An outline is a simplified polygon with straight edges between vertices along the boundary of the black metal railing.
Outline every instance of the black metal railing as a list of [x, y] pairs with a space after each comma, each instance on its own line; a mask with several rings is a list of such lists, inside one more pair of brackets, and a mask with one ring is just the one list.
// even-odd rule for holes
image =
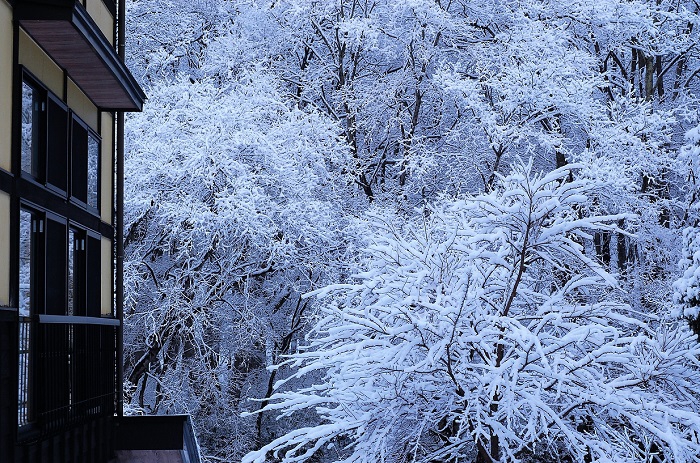
[[[33, 427], [45, 435], [55, 433], [77, 424], [103, 416], [114, 415], [116, 395], [117, 320], [85, 317], [40, 315], [29, 319], [21, 318], [20, 323], [20, 346], [23, 332], [31, 333], [27, 342], [30, 353], [24, 361], [27, 366], [27, 391], [32, 391], [23, 398], [22, 389], [24, 383], [20, 382], [20, 408], [24, 399], [25, 420], [31, 420]], [[20, 353], [20, 371], [23, 364], [23, 358]]]
[[22, 427], [28, 425], [32, 420], [32, 413], [30, 397], [31, 393], [31, 377], [30, 358], [31, 332], [31, 317], [19, 316], [18, 371], [18, 426]]

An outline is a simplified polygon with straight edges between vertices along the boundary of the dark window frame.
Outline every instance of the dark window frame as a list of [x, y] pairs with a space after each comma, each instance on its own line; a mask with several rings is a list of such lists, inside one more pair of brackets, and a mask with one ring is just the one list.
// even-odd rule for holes
[[[71, 231], [75, 240], [81, 242], [79, 250], [73, 243], [73, 261], [71, 262], [69, 254], [67, 273], [69, 277], [67, 290], [69, 295], [72, 288], [73, 294], [66, 307], [66, 315], [90, 317], [101, 317], [101, 266], [102, 260], [100, 242], [101, 244], [101, 235], [69, 221], [68, 228], [68, 246], [71, 246], [70, 239]], [[71, 265], [73, 269], [72, 282], [70, 277]]]
[[[94, 317], [102, 317], [101, 308], [102, 253], [101, 244], [103, 236], [99, 231], [87, 228], [79, 223], [38, 205], [25, 200], [20, 200], [20, 210], [30, 212], [33, 218], [42, 224], [32, 231], [31, 252], [31, 283], [30, 315], [68, 315]], [[83, 241], [83, 248], [76, 254], [79, 274], [73, 274], [74, 286], [81, 293], [69, 308], [69, 274], [70, 270], [69, 241], [71, 230]], [[18, 221], [17, 228], [21, 227]]]
[[[43, 154], [46, 150], [46, 116], [46, 109], [47, 89], [30, 73], [23, 69], [22, 74], [22, 81], [20, 82], [19, 101], [19, 145], [19, 152], [18, 173], [21, 177], [38, 184], [43, 185], [45, 181], [46, 166], [45, 165], [45, 157]], [[32, 160], [32, 164], [37, 163], [35, 169], [39, 172], [36, 176], [31, 173], [24, 170], [22, 166], [23, 157], [22, 148], [22, 132], [24, 125], [22, 110], [23, 95], [22, 88], [25, 84], [30, 87], [34, 92], [38, 93], [42, 103], [39, 116], [36, 122], [32, 114], [32, 124], [39, 123], [37, 142], [38, 142], [38, 154], [36, 160], [34, 153], [31, 154]]]
[[[96, 215], [100, 215], [101, 211], [102, 183], [102, 140], [100, 135], [89, 127], [88, 134], [88, 158], [87, 162], [88, 170], [88, 198], [87, 209]], [[97, 153], [95, 172], [95, 205], [90, 204], [90, 141], [91, 137], [95, 141]]]
[[[94, 130], [74, 112], [70, 111], [70, 144], [69, 171], [70, 201], [89, 211], [95, 215], [99, 215], [100, 211], [101, 187], [101, 171], [102, 155], [101, 151], [102, 145], [102, 140], [98, 133]], [[89, 183], [90, 175], [89, 169], [90, 143], [90, 138], [94, 139], [97, 143], [97, 157], [96, 174], [97, 178], [96, 191], [96, 206], [89, 204], [90, 193], [89, 191], [90, 187]], [[73, 141], [79, 136], [75, 129], [85, 131], [84, 162], [81, 166], [80, 161], [74, 155], [74, 150]], [[73, 185], [74, 180], [77, 176], [84, 174], [82, 181], [84, 183], [85, 191], [84, 199], [78, 196]], [[84, 167], [84, 172], [75, 172], [78, 167]]]
[[[102, 137], [35, 76], [23, 66], [20, 66], [21, 86], [25, 83], [39, 94], [42, 101], [42, 111], [40, 118], [37, 168], [39, 175], [35, 176], [23, 170], [21, 164], [21, 145], [17, 174], [22, 178], [63, 199], [67, 199], [70, 204], [74, 204], [96, 217], [100, 217], [101, 212], [102, 162]], [[65, 142], [65, 165], [58, 165], [59, 169], [65, 169], [65, 175], [52, 178], [51, 153], [55, 153], [53, 139], [49, 140], [53, 126], [53, 118], [51, 108], [66, 116], [64, 131], [65, 139], [59, 140]], [[94, 206], [90, 204], [89, 182], [90, 176], [89, 168], [90, 138], [97, 143], [97, 160], [95, 168], [96, 182], [96, 197]], [[78, 147], [74, 146], [74, 138], [82, 135], [74, 134], [75, 127], [84, 132], [84, 146]], [[84, 176], [82, 186], [73, 185], [75, 176]], [[20, 120], [21, 122], [21, 100], [22, 94], [20, 90]], [[76, 159], [79, 154], [83, 155], [85, 159]], [[78, 149], [83, 149], [82, 153], [77, 153]], [[58, 158], [63, 157], [59, 151]], [[79, 188], [81, 192], [73, 191]], [[81, 194], [84, 188], [85, 194]]]
[[[69, 167], [71, 154], [70, 147], [70, 136], [68, 129], [71, 111], [59, 98], [47, 89], [46, 94], [46, 105], [44, 143], [45, 147], [43, 151], [44, 184], [47, 189], [66, 199], [70, 186], [70, 176]], [[56, 135], [63, 138], [59, 140], [63, 144], [63, 148], [57, 147]], [[58, 169], [63, 170], [63, 175], [55, 176], [54, 172]], [[60, 125], [63, 125], [62, 131]]]

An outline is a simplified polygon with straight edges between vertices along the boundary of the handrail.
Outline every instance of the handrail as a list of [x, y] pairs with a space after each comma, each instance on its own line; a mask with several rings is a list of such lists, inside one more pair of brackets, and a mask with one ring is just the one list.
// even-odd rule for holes
[[38, 316], [40, 324], [65, 324], [88, 325], [116, 326], [120, 326], [120, 322], [118, 319], [97, 317], [75, 316], [49, 315], [45, 314], [39, 314]]

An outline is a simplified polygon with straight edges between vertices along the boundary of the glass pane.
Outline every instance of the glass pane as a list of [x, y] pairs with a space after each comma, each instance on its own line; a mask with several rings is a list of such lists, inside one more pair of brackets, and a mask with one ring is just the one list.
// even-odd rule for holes
[[18, 426], [23, 426], [31, 422], [30, 397], [30, 351], [31, 329], [30, 317], [32, 302], [32, 248], [33, 244], [32, 235], [32, 227], [36, 227], [38, 222], [33, 220], [32, 212], [21, 210], [20, 215], [19, 257], [20, 261], [19, 304], [20, 315], [19, 320], [18, 353]]
[[19, 289], [19, 308], [20, 316], [29, 316], [31, 312], [32, 284], [32, 213], [21, 209], [20, 216], [20, 236], [19, 255], [20, 262]]
[[88, 202], [87, 197], [88, 183], [87, 179], [88, 165], [88, 130], [80, 123], [74, 119], [72, 125], [71, 158], [71, 170], [72, 174], [71, 185], [71, 195], [76, 199], [85, 204]]
[[88, 236], [86, 242], [87, 248], [86, 248], [85, 271], [86, 278], [85, 282], [86, 288], [86, 312], [88, 316], [99, 317], [101, 313], [101, 244], [100, 239], [92, 236]]
[[66, 224], [63, 220], [56, 220], [47, 217], [45, 228], [45, 248], [44, 252], [45, 262], [45, 280], [44, 284], [45, 294], [44, 293], [45, 305], [43, 308], [43, 313], [54, 315], [66, 315], [67, 311], [67, 270], [68, 266], [67, 255], [67, 248], [68, 232]]
[[88, 139], [88, 198], [87, 205], [96, 208], [98, 207], [98, 183], [99, 161], [99, 142], [91, 133]]
[[46, 133], [48, 144], [46, 151], [46, 177], [47, 183], [65, 192], [68, 186], [68, 170], [69, 162], [68, 155], [69, 151], [68, 147], [69, 117], [68, 112], [57, 102], [53, 98], [49, 98], [47, 102], [47, 111], [46, 120], [47, 128]]
[[68, 302], [67, 315], [74, 315], [74, 298], [75, 288], [74, 288], [76, 264], [75, 259], [76, 235], [73, 229], [69, 229], [68, 248]]
[[68, 240], [68, 302], [67, 315], [85, 316], [85, 287], [84, 283], [85, 279], [85, 233], [81, 231], [70, 228]]
[[41, 102], [40, 96], [35, 88], [23, 82], [22, 87], [22, 113], [21, 146], [21, 166], [23, 171], [37, 178], [39, 177], [39, 165], [38, 167]]

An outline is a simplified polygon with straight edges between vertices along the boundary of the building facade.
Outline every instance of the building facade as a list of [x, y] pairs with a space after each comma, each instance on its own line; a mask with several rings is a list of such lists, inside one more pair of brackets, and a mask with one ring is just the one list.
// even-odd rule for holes
[[140, 111], [145, 95], [119, 57], [119, 41], [123, 47], [123, 10], [112, 0], [0, 0], [0, 462], [106, 462], [114, 456], [114, 426], [120, 399], [120, 314], [118, 309], [117, 244], [119, 237], [118, 204], [123, 144], [119, 142], [124, 111]]

